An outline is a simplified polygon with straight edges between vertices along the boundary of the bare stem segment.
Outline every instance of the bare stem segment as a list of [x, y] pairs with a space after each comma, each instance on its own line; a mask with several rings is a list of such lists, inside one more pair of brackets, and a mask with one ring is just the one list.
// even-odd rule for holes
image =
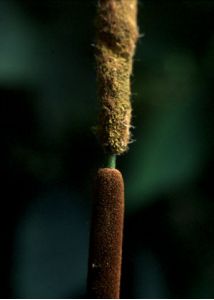
[[90, 245], [88, 279], [88, 293], [90, 298], [95, 299], [115, 299], [119, 298], [120, 288], [121, 267], [122, 253], [123, 220], [124, 218], [124, 186], [122, 174], [116, 169], [107, 168], [103, 168], [98, 170], [98, 171], [95, 183], [95, 200], [93, 209], [92, 222]]
[[99, 0], [96, 22], [96, 60], [97, 68], [98, 94], [101, 104], [101, 108], [98, 129], [98, 135], [105, 152], [118, 155], [127, 150], [130, 139], [131, 108], [130, 97], [131, 92], [130, 83], [130, 78], [132, 71], [133, 57], [138, 36], [137, 17], [137, 0]]

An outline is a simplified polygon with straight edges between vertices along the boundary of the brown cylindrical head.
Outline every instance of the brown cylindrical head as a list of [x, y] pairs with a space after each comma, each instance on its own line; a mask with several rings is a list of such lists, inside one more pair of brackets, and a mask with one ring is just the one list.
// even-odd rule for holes
[[124, 215], [124, 187], [122, 175], [117, 169], [104, 168], [98, 170], [97, 176], [95, 182], [95, 194], [92, 221], [90, 245], [88, 281], [88, 292], [90, 298], [101, 299], [119, 298], [121, 270], [122, 248], [123, 221]]

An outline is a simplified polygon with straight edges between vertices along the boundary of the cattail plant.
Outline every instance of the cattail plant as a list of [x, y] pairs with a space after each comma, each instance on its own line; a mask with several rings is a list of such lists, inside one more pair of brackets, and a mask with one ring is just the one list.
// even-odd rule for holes
[[130, 81], [130, 77], [132, 73], [133, 57], [138, 36], [137, 17], [137, 0], [98, 0], [97, 13], [95, 22], [96, 32], [95, 54], [97, 71], [97, 76], [98, 96], [100, 104], [100, 111], [97, 129], [97, 135], [104, 152], [108, 158], [106, 168], [99, 169], [95, 180], [94, 203], [92, 218], [90, 245], [88, 279], [88, 293], [90, 298], [119, 298], [120, 294], [120, 286], [122, 251], [123, 221], [124, 217], [124, 186], [122, 174], [116, 168], [116, 156], [120, 155], [128, 150], [128, 146], [131, 140], [131, 105], [130, 98], [131, 94]]

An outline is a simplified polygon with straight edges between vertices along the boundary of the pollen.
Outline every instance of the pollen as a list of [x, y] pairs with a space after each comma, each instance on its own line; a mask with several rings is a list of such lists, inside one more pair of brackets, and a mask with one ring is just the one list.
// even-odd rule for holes
[[100, 0], [98, 6], [98, 11], [96, 21], [96, 39], [95, 50], [97, 73], [98, 91], [98, 95], [100, 102], [100, 111], [97, 129], [98, 137], [106, 153], [119, 155], [126, 151], [130, 142], [131, 136], [130, 130], [131, 126], [131, 90], [130, 77], [132, 73], [133, 58], [138, 37], [137, 16], [137, 0]]

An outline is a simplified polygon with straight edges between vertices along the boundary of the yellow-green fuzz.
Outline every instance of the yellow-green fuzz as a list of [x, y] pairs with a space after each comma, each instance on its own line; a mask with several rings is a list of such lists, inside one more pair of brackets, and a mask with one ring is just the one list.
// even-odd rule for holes
[[131, 136], [130, 132], [131, 122], [131, 105], [130, 98], [131, 92], [130, 81], [130, 77], [132, 73], [133, 57], [138, 36], [137, 17], [137, 0], [100, 0], [98, 4], [98, 9], [96, 21], [96, 59], [98, 90], [98, 96], [100, 100], [100, 112], [97, 132], [100, 142], [106, 153], [110, 154], [119, 155], [127, 151]]

